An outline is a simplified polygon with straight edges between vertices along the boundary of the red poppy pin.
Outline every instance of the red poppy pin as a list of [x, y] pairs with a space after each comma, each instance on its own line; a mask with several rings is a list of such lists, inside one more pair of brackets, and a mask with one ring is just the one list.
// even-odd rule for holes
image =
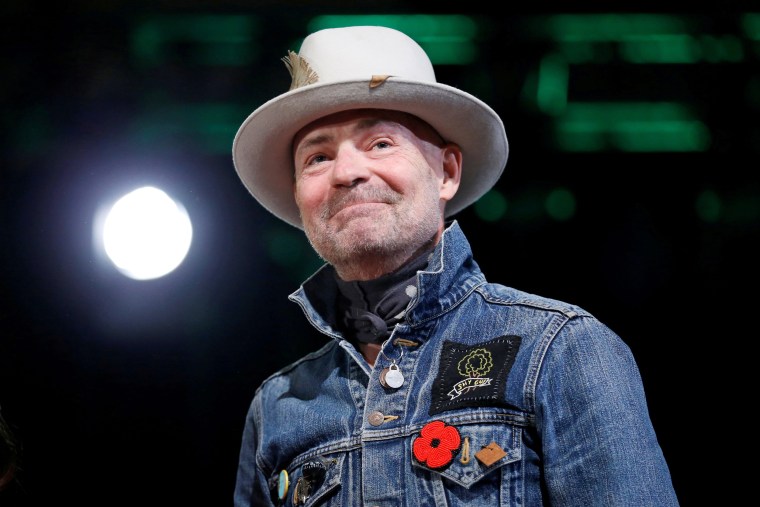
[[450, 464], [458, 451], [461, 443], [461, 438], [459, 432], [455, 426], [446, 425], [443, 421], [437, 420], [425, 425], [413, 442], [413, 456], [421, 463], [432, 469], [440, 469]]

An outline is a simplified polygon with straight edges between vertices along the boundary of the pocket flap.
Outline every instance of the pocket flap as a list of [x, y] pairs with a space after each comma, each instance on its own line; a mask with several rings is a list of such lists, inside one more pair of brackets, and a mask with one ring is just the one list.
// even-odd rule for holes
[[332, 455], [315, 456], [301, 463], [290, 474], [290, 486], [282, 505], [287, 506], [301, 506], [306, 507], [314, 505], [323, 499], [340, 485], [342, 464], [345, 457], [345, 452]]
[[[448, 425], [439, 421], [434, 421], [425, 425], [419, 433], [412, 436], [411, 446], [412, 462], [416, 466], [438, 474], [466, 488], [476, 483], [492, 471], [505, 465], [521, 459], [521, 428], [503, 423], [475, 423]], [[453, 432], [459, 433], [459, 447], [452, 449], [457, 440]]]

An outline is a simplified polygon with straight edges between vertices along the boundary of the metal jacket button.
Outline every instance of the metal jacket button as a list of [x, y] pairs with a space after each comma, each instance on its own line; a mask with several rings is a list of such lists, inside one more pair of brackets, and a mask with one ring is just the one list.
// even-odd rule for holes
[[384, 423], [384, 414], [378, 411], [374, 411], [368, 415], [368, 422], [373, 426], [378, 426]]

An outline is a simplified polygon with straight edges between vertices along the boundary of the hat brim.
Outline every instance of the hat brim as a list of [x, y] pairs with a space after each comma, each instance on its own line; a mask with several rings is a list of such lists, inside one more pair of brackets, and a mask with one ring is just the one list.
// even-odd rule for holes
[[460, 187], [446, 207], [446, 216], [450, 217], [474, 202], [492, 187], [500, 177], [506, 165], [509, 148], [503, 124], [499, 117], [488, 105], [466, 92], [444, 84], [412, 81], [391, 77], [376, 88], [370, 88], [368, 80], [355, 80], [312, 85], [289, 91], [265, 103], [248, 116], [239, 129], [233, 142], [232, 154], [235, 170], [248, 190], [262, 206], [279, 218], [300, 229], [304, 229], [293, 193], [293, 178], [292, 141], [296, 133], [311, 122], [330, 114], [348, 110], [365, 108], [386, 109], [410, 113], [427, 122], [447, 141], [458, 144], [463, 154], [463, 165]]

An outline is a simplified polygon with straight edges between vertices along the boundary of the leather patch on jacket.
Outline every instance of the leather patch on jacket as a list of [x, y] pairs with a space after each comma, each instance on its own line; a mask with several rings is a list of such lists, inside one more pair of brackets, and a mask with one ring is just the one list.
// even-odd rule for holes
[[506, 378], [513, 365], [521, 340], [520, 336], [507, 335], [482, 343], [469, 346], [445, 340], [442, 348], [438, 373], [434, 383], [429, 414], [434, 415], [444, 411], [465, 407], [503, 405]]

